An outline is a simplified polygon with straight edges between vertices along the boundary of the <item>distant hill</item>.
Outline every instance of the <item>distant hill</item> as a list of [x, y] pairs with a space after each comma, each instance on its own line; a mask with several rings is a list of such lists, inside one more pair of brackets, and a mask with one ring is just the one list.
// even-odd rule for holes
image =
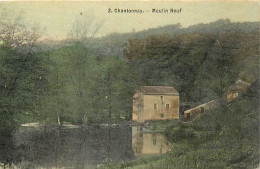
[[[115, 33], [111, 34], [102, 38], [96, 40], [96, 42], [92, 40], [92, 44], [88, 42], [88, 46], [98, 51], [99, 50], [95, 47], [101, 47], [105, 50], [103, 50], [104, 54], [118, 56], [119, 58], [123, 58], [123, 53], [124, 47], [128, 40], [128, 39], [133, 38], [138, 38], [136, 39], [145, 38], [154, 35], [162, 35], [166, 34], [171, 35], [178, 35], [183, 34], [194, 33], [211, 34], [216, 35], [222, 33], [231, 33], [235, 32], [248, 33], [259, 32], [260, 22], [254, 22], [234, 23], [229, 21], [231, 20], [218, 20], [218, 21], [207, 24], [199, 24], [191, 26], [186, 28], [182, 28], [180, 24], [163, 26], [164, 27], [153, 28], [146, 30], [138, 32], [124, 33], [125, 34]], [[99, 42], [101, 46], [95, 44]]]
[[[179, 24], [163, 26], [164, 27], [153, 28], [137, 32], [123, 33], [113, 33], [106, 36], [100, 38], [88, 39], [83, 39], [80, 41], [84, 42], [85, 46], [92, 49], [99, 54], [106, 55], [114, 56], [118, 56], [119, 58], [123, 58], [123, 53], [125, 45], [130, 38], [136, 38], [138, 39], [148, 37], [154, 35], [165, 35], [163, 34], [173, 35], [193, 33], [211, 34], [230, 33], [235, 32], [248, 33], [259, 32], [260, 22], [242, 22], [244, 23], [236, 22], [232, 22], [229, 20], [217, 20], [219, 21], [212, 22], [208, 24], [202, 24], [202, 23], [194, 25], [184, 28]], [[52, 41], [48, 40], [44, 41], [40, 44], [41, 49], [49, 50], [53, 48], [58, 48], [64, 46], [70, 45], [73, 41], [66, 40], [60, 41]]]

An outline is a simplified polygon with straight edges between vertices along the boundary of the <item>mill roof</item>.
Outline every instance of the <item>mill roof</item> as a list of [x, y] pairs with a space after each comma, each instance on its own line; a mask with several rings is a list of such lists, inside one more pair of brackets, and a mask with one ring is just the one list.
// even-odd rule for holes
[[179, 95], [178, 91], [173, 87], [167, 86], [143, 86], [142, 85], [141, 90], [144, 94], [148, 94], [152, 95], [150, 94], [159, 95]]

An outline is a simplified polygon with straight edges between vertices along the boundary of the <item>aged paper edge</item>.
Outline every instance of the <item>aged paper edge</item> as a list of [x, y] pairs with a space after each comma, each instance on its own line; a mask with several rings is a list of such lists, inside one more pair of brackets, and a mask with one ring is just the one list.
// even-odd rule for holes
[[0, 0], [0, 2], [37, 2], [41, 1], [50, 2], [64, 2], [62, 1], [71, 2], [104, 2], [258, 2], [260, 5], [260, 0], [130, 0], [132, 1], [128, 0]]

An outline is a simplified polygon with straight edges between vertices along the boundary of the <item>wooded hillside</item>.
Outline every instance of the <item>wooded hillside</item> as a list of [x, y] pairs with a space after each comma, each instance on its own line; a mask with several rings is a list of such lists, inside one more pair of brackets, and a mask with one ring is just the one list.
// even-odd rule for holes
[[[180, 94], [182, 103], [184, 102], [191, 106], [224, 96], [229, 86], [238, 78], [250, 83], [258, 77], [259, 69], [258, 61], [259, 31], [259, 23], [233, 23], [228, 20], [220, 20], [209, 24], [200, 24], [184, 28], [179, 25], [175, 25], [126, 34], [113, 34], [102, 38], [86, 39], [58, 44], [64, 47], [41, 48], [37, 46], [38, 36], [31, 37], [34, 44], [26, 46], [13, 45], [21, 39], [11, 42], [8, 32], [3, 29], [2, 34], [1, 57], [1, 92], [3, 96], [0, 104], [3, 117], [6, 111], [9, 117], [20, 123], [38, 121], [45, 123], [53, 123], [67, 121], [77, 124], [127, 120], [131, 119], [132, 107], [132, 97], [135, 90], [144, 85], [161, 85], [174, 86]], [[17, 32], [22, 31], [16, 28]]]

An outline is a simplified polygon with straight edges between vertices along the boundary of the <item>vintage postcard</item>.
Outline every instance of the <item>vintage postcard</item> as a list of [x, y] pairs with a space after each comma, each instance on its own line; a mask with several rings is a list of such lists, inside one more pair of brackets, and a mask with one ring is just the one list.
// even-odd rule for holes
[[0, 168], [7, 169], [122, 169], [255, 169], [260, 169], [259, 140], [259, 69], [260, 3], [255, 1], [87, 1], [42, 1], [0, 1]]

